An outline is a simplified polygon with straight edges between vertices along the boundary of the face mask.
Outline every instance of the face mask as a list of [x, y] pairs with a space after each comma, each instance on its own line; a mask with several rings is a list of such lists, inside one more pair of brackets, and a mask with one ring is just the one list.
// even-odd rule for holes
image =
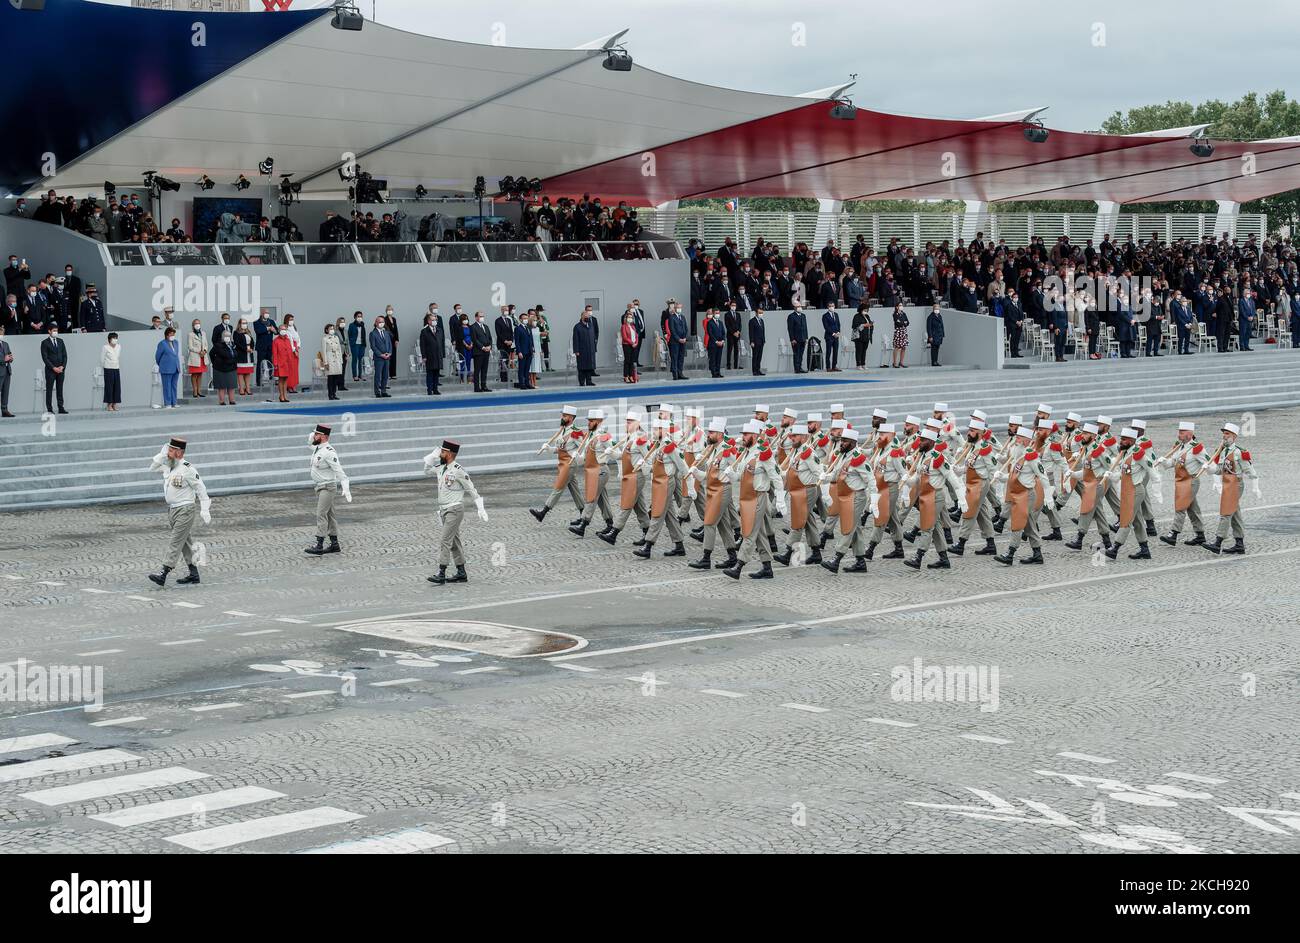
[[326, 335], [331, 337], [334, 335], [334, 331], [332, 329], [326, 331]]
[[69, 268], [65, 271], [65, 276], [72, 276], [73, 272], [73, 269]]

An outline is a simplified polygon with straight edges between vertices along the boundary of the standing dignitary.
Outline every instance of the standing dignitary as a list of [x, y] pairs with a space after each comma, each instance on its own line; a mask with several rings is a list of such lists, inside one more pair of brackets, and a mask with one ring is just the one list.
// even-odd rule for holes
[[382, 316], [375, 318], [374, 327], [369, 336], [369, 345], [372, 352], [373, 366], [373, 388], [375, 398], [391, 398], [388, 390], [390, 379], [390, 371], [396, 346], [392, 336], [387, 329], [385, 318]]
[[647, 501], [649, 473], [642, 462], [649, 444], [641, 429], [643, 417], [639, 410], [628, 409], [625, 419], [625, 433], [616, 445], [605, 453], [608, 461], [618, 462], [620, 489], [619, 507], [612, 524], [604, 531], [597, 534], [600, 539], [611, 545], [615, 544], [618, 534], [626, 525], [629, 517], [634, 513], [642, 530], [642, 538], [633, 544], [637, 546], [644, 542], [644, 536], [650, 525]]
[[470, 329], [470, 347], [472, 355], [474, 392], [492, 392], [486, 385], [488, 366], [493, 343], [492, 336], [481, 311], [476, 311]]
[[787, 330], [792, 352], [793, 371], [797, 374], [806, 372], [803, 366], [803, 357], [808, 338], [808, 330], [807, 319], [801, 307], [797, 303], [787, 318]]
[[0, 417], [7, 418], [14, 418], [14, 414], [9, 409], [9, 397], [13, 368], [13, 355], [11, 347], [5, 339], [6, 326], [0, 322]]
[[1205, 544], [1204, 524], [1199, 507], [1198, 495], [1200, 483], [1200, 471], [1208, 462], [1209, 458], [1203, 443], [1196, 439], [1194, 422], [1179, 422], [1176, 445], [1154, 463], [1156, 467], [1166, 466], [1174, 468], [1174, 504], [1175, 514], [1169, 534], [1159, 536], [1162, 542], [1171, 546], [1177, 545], [1179, 534], [1185, 523], [1190, 520], [1194, 533], [1193, 537], [1185, 542], [1188, 546]]
[[192, 535], [194, 529], [197, 503], [199, 516], [205, 524], [211, 523], [210, 498], [197, 470], [185, 457], [187, 442], [181, 438], [174, 438], [152, 459], [150, 470], [162, 472], [165, 500], [168, 506], [169, 546], [159, 573], [147, 577], [160, 587], [165, 585], [168, 575], [175, 567], [182, 555], [188, 567], [188, 575], [177, 580], [178, 585], [198, 584], [200, 580], [198, 569], [194, 562]]
[[[577, 509], [581, 512], [586, 504], [575, 480], [575, 457], [584, 439], [584, 433], [575, 427], [577, 408], [568, 404], [562, 408], [559, 428], [542, 446], [538, 454], [544, 451], [554, 452], [557, 457], [557, 472], [551, 493], [541, 507], [530, 508], [529, 513], [540, 523], [560, 500], [567, 489]], [[580, 523], [581, 518], [577, 518], [571, 525]]]
[[572, 463], [571, 481], [577, 479], [584, 501], [580, 516], [577, 522], [570, 525], [569, 531], [582, 538], [597, 509], [601, 512], [605, 525], [604, 530], [608, 530], [613, 525], [613, 515], [605, 490], [608, 477], [608, 467], [603, 452], [612, 442], [612, 435], [601, 428], [606, 417], [602, 408], [589, 409], [587, 417], [588, 429], [578, 448]]
[[[356, 383], [363, 379], [364, 356], [367, 345], [367, 336], [363, 312], [355, 311], [352, 322], [347, 326], [347, 340], [350, 352], [352, 378]], [[258, 367], [258, 383], [260, 387], [262, 374], [260, 365], [263, 360], [271, 360], [271, 339], [266, 330], [266, 323], [269, 319], [269, 315], [264, 309], [262, 318], [254, 324], [257, 335]], [[263, 340], [265, 336], [266, 356], [263, 356]]]
[[535, 350], [533, 331], [529, 317], [525, 314], [514, 328], [514, 346], [512, 350], [513, 355], [516, 359], [517, 377], [514, 387], [518, 389], [532, 389], [533, 361], [535, 356], [541, 353]]
[[574, 326], [572, 336], [572, 351], [575, 357], [579, 386], [595, 386], [593, 377], [596, 370], [597, 348], [597, 336], [595, 324], [592, 315], [592, 308], [589, 304], [583, 310], [578, 321]]
[[508, 306], [502, 306], [499, 315], [494, 324], [495, 341], [498, 353], [499, 363], [499, 382], [505, 384], [509, 379], [509, 370], [516, 352], [516, 324], [510, 314]]
[[930, 351], [931, 366], [936, 367], [940, 365], [939, 360], [940, 349], [945, 337], [943, 317], [941, 313], [940, 306], [936, 303], [927, 317], [926, 324], [926, 336]]
[[436, 304], [431, 304], [419, 337], [419, 348], [425, 371], [426, 395], [440, 395], [439, 384], [443, 362], [446, 356], [446, 332]]
[[723, 313], [722, 319], [725, 332], [725, 356], [727, 369], [739, 369], [739, 351], [742, 333], [744, 314], [738, 310], [736, 301], [732, 300]]
[[[317, 500], [315, 545], [305, 548], [306, 553], [317, 556], [340, 552], [338, 537], [338, 525], [335, 509], [337, 497], [340, 492], [346, 501], [351, 502], [350, 482], [342, 467], [334, 447], [329, 442], [332, 427], [319, 423], [309, 437], [309, 443], [312, 447], [310, 474]], [[330, 541], [328, 548], [323, 546], [326, 535]]]
[[688, 378], [684, 374], [684, 360], [686, 348], [689, 338], [689, 326], [685, 318], [682, 314], [679, 306], [674, 305], [670, 310], [665, 320], [666, 334], [667, 339], [671, 373], [674, 380], [683, 380]]
[[724, 324], [724, 319], [720, 318], [711, 309], [706, 313], [705, 326], [705, 342], [707, 349], [708, 366], [711, 378], [723, 378], [722, 367], [724, 348], [730, 349], [729, 336]]
[[838, 363], [839, 348], [842, 329], [840, 316], [832, 300], [822, 316], [825, 348], [825, 368], [827, 372], [839, 372]]
[[[1208, 464], [1202, 471], [1220, 478], [1220, 498], [1219, 521], [1215, 540], [1204, 543], [1205, 549], [1214, 553], [1245, 554], [1244, 531], [1241, 518], [1240, 503], [1246, 477], [1251, 479], [1254, 496], [1258, 499], [1260, 495], [1257, 473], [1253, 467], [1250, 452], [1239, 447], [1236, 442], [1241, 430], [1236, 424], [1226, 423], [1222, 428], [1223, 440]], [[1225, 548], [1221, 545], [1228, 534], [1229, 526], [1235, 539], [1234, 545]]]
[[[441, 528], [437, 574], [427, 577], [428, 582], [438, 584], [467, 582], [463, 545], [459, 534], [464, 515], [464, 497], [469, 496], [474, 504], [480, 521], [487, 522], [488, 518], [483, 499], [476, 490], [468, 474], [456, 460], [460, 447], [459, 443], [445, 439], [439, 452], [424, 457], [424, 475], [437, 478], [437, 512]], [[454, 563], [457, 572], [451, 577], [446, 576], [447, 566]]]
[[[751, 371], [754, 376], [763, 376], [762, 363], [763, 350], [766, 342], [765, 326], [763, 318], [763, 309], [759, 308], [751, 316], [748, 327], [748, 331], [751, 354]], [[1296, 331], [1297, 343], [1300, 344], [1300, 331]]]
[[41, 342], [40, 349], [44, 369], [46, 412], [54, 412], [53, 401], [57, 392], [57, 410], [59, 414], [67, 414], [64, 404], [64, 384], [68, 358], [66, 346], [60, 337], [57, 324], [51, 323], [48, 332], [48, 336]]

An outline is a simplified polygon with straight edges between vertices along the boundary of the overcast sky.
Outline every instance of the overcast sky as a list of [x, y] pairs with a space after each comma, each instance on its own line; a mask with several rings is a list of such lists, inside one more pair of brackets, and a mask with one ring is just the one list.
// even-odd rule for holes
[[[878, 110], [941, 117], [969, 118], [1047, 104], [1046, 124], [1068, 130], [1094, 130], [1115, 110], [1170, 100], [1236, 99], [1245, 92], [1283, 88], [1291, 98], [1300, 92], [1295, 41], [1300, 28], [1300, 1], [1256, 0], [1248, 4], [1212, 4], [1204, 0], [1099, 0], [1060, 4], [1045, 0], [907, 0], [883, 4], [769, 0], [357, 0], [362, 12], [396, 28], [485, 44], [502, 35], [507, 46], [570, 47], [628, 27], [627, 47], [639, 64], [690, 80], [763, 92], [795, 94], [836, 84], [857, 72], [856, 104]], [[329, 5], [327, 0], [294, 0], [294, 6]]]

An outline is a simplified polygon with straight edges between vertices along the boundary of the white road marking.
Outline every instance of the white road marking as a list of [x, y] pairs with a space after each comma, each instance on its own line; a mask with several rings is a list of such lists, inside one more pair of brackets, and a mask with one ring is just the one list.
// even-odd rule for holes
[[112, 594], [113, 591], [90, 587], [82, 587], [81, 591], [86, 593], [95, 594]]
[[297, 699], [337, 694], [337, 692], [331, 689], [320, 689], [316, 690], [286, 694], [285, 697], [289, 699]]
[[77, 740], [61, 735], [49, 733], [31, 735], [0, 739], [0, 754], [77, 743]]
[[246, 612], [238, 610], [231, 610], [225, 611], [222, 614], [239, 617], [256, 617], [253, 613]]
[[284, 794], [259, 787], [240, 787], [191, 797], [157, 802], [90, 816], [94, 820], [119, 827], [127, 827], [191, 815], [198, 810], [207, 813], [273, 799], [282, 798]]
[[85, 782], [21, 794], [23, 798], [43, 805], [54, 806], [120, 795], [209, 778], [209, 774], [181, 767], [170, 767]]
[[311, 624], [305, 620], [302, 620], [284, 617], [274, 619], [274, 621], [291, 624], [303, 625]]
[[165, 837], [166, 841], [197, 851], [212, 851], [240, 844], [331, 825], [341, 824], [363, 818], [363, 815], [331, 807], [319, 807], [280, 815], [262, 817], [222, 826], [183, 833]]
[[644, 676], [633, 676], [625, 678], [625, 680], [641, 684], [647, 684], [653, 686], [664, 686], [669, 683], [655, 678]]
[[593, 667], [577, 665], [573, 665], [564, 663], [556, 663], [554, 667], [562, 668], [574, 671], [585, 672], [593, 672], [599, 670], [599, 669]]
[[456, 671], [453, 673], [460, 675], [466, 675], [504, 670], [501, 666], [486, 666], [477, 668], [465, 669]]
[[1172, 778], [1209, 785], [1225, 784], [1227, 780], [1219, 778], [1210, 777], [1177, 771], [1164, 774], [1167, 778]]
[[808, 712], [813, 713], [824, 713], [829, 712], [828, 708], [812, 705], [796, 703], [791, 702], [778, 705], [783, 708]]
[[0, 574], [4, 578], [8, 580], [15, 581], [24, 581], [25, 577], [13, 574]]
[[865, 718], [866, 722], [881, 725], [907, 728], [915, 727], [919, 724], [912, 722], [907, 722], [886, 718], [871, 717]]
[[1108, 758], [1081, 753], [1067, 751], [1055, 754], [1060, 757], [1098, 764], [1110, 764], [1116, 762], [1115, 760]]
[[244, 706], [242, 702], [225, 702], [212, 705], [204, 705], [189, 707], [188, 710], [195, 713], [207, 712], [240, 707]]
[[279, 633], [283, 630], [275, 629], [263, 629], [265, 630], [260, 630], [236, 633], [235, 634], [240, 637], [245, 637], [258, 636], [262, 635]]
[[205, 608], [200, 604], [182, 601], [177, 601], [172, 603], [173, 606], [178, 607], [192, 609]]
[[190, 639], [186, 639], [166, 641], [159, 643], [162, 646], [176, 646], [200, 643], [205, 640], [201, 638], [192, 638]]
[[[742, 698], [746, 696], [742, 693], [719, 689], [701, 689], [700, 693], [729, 698]], [[563, 667], [577, 667], [575, 666], [560, 666]]]
[[961, 734], [960, 737], [969, 740], [997, 745], [1004, 745], [1012, 743], [1013, 741], [1006, 739], [991, 736], [976, 734], [971, 734]]
[[119, 649], [105, 649], [88, 652], [77, 653], [77, 657], [90, 657], [122, 653], [125, 650]]
[[152, 597], [137, 595], [127, 595], [125, 598], [136, 601], [149, 602], [155, 602], [159, 600]]
[[398, 832], [299, 851], [302, 854], [397, 854], [410, 853], [442, 847], [456, 842], [452, 839], [418, 829], [408, 829]]
[[63, 586], [67, 584], [64, 582], [44, 580], [41, 580], [36, 582], [41, 585], [54, 586]]
[[146, 720], [147, 718], [143, 716], [130, 716], [121, 718], [94, 722], [88, 724], [93, 727], [108, 727], [128, 724]]
[[399, 678], [401, 679], [386, 680], [384, 681], [371, 683], [370, 686], [377, 687], [384, 687], [402, 685], [419, 682], [422, 679], [416, 678]]
[[141, 757], [123, 750], [111, 749], [109, 750], [92, 751], [68, 756], [30, 761], [0, 767], [0, 783], [14, 782], [59, 773], [63, 773], [131, 762], [142, 759]]

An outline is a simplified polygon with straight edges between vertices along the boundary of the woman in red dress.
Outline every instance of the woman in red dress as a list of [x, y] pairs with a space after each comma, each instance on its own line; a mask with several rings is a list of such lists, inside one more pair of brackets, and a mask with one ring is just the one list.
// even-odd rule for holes
[[289, 393], [296, 393], [299, 380], [299, 363], [301, 348], [301, 339], [294, 323], [294, 315], [286, 314], [284, 318], [281, 334], [287, 334], [291, 347], [291, 359], [289, 363], [289, 368], [287, 388]]
[[279, 331], [272, 342], [272, 360], [279, 393], [279, 402], [289, 402], [287, 390], [291, 375], [291, 370], [296, 367], [297, 356], [294, 351], [292, 342], [286, 331]]

